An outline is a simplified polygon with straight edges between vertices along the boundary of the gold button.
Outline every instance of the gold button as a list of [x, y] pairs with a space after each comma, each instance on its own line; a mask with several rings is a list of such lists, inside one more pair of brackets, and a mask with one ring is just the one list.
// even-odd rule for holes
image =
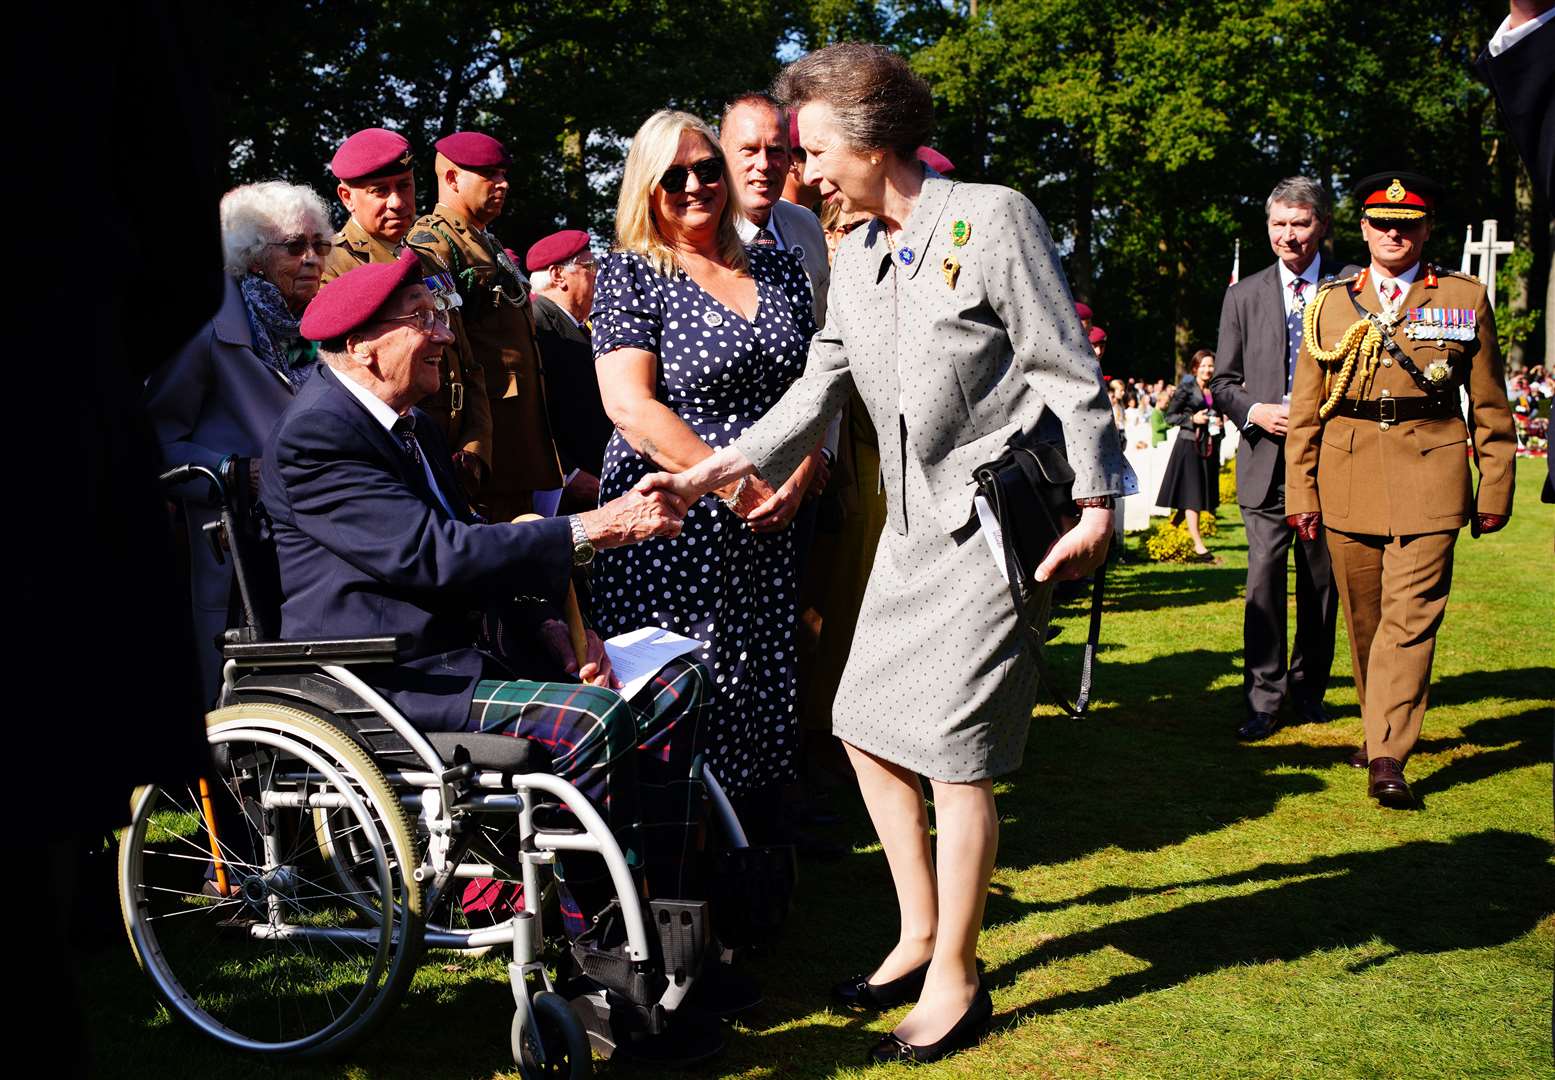
[[1388, 430], [1390, 425], [1389, 422], [1381, 421], [1379, 424], [1379, 428], [1384, 431]]
[[1380, 396], [1385, 398], [1390, 396], [1390, 391], [1385, 388], [1380, 391]]
[[1384, 357], [1382, 361], [1383, 366], [1388, 367], [1392, 366], [1392, 361], [1390, 357]]

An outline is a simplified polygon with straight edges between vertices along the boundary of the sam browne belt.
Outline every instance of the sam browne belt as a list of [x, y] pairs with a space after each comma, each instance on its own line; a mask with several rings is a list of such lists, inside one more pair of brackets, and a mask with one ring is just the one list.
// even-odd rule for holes
[[1361, 400], [1342, 398], [1334, 411], [1337, 415], [1365, 420], [1393, 423], [1401, 421], [1461, 417], [1457, 396], [1428, 396], [1421, 395]]

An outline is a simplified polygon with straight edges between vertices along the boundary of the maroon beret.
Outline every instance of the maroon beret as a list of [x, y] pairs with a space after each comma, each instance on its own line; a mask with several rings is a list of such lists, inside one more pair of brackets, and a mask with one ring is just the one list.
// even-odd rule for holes
[[1091, 308], [1083, 302], [1076, 301], [1074, 305], [1077, 316], [1082, 320], [1088, 320], [1093, 318], [1093, 313]]
[[1093, 326], [1090, 330], [1088, 335], [1089, 341], [1093, 344], [1103, 342], [1107, 340], [1107, 335], [1105, 330], [1098, 326]]
[[411, 169], [413, 156], [409, 142], [396, 132], [381, 128], [367, 128], [353, 134], [343, 142], [331, 160], [330, 167], [337, 179], [347, 182], [401, 173]]
[[436, 151], [460, 167], [473, 169], [505, 167], [511, 164], [511, 158], [503, 144], [493, 137], [477, 132], [459, 132], [442, 138], [435, 145]]
[[528, 270], [534, 272], [565, 261], [588, 249], [590, 241], [589, 233], [582, 230], [563, 230], [545, 237], [533, 244], [527, 251], [525, 263]]
[[942, 175], [950, 173], [954, 168], [953, 163], [941, 153], [929, 146], [920, 146], [915, 153], [919, 160]]
[[300, 324], [300, 336], [313, 341], [327, 341], [342, 337], [372, 320], [373, 316], [398, 289], [422, 281], [419, 258], [413, 250], [406, 249], [395, 262], [366, 264], [351, 269], [322, 288], [306, 308]]

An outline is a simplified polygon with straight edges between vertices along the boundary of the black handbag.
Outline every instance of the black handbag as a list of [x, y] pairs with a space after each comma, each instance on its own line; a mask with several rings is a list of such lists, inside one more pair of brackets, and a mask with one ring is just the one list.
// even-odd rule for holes
[[973, 473], [978, 494], [985, 499], [999, 524], [1010, 594], [1025, 641], [1036, 664], [1042, 687], [1069, 717], [1079, 719], [1087, 709], [1091, 690], [1094, 659], [1099, 637], [1105, 563], [1095, 570], [1088, 637], [1084, 650], [1079, 691], [1073, 704], [1056, 691], [1042, 652], [1046, 643], [1058, 631], [1049, 629], [1053, 583], [1036, 583], [1034, 573], [1054, 543], [1077, 522], [1079, 512], [1072, 498], [1073, 470], [1056, 444], [1038, 440], [1025, 440], [1011, 444], [1000, 457], [976, 468]]

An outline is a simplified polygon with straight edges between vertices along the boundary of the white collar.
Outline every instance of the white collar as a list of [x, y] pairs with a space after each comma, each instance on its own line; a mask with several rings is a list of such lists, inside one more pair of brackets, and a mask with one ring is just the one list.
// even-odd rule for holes
[[1317, 284], [1319, 277], [1319, 265], [1321, 261], [1321, 255], [1315, 255], [1304, 271], [1298, 275], [1290, 271], [1288, 267], [1281, 261], [1276, 263], [1282, 288], [1288, 291], [1292, 281], [1299, 277], [1310, 285]]
[[[1404, 296], [1418, 276], [1420, 265], [1419, 261], [1410, 268], [1394, 277], [1389, 277], [1376, 265], [1372, 263], [1370, 276], [1376, 295], [1385, 310], [1402, 303]], [[1389, 281], [1395, 282], [1403, 289], [1397, 300], [1391, 304], [1382, 293], [1382, 284]]]
[[760, 228], [764, 227], [776, 238], [778, 250], [786, 250], [787, 246], [777, 222], [777, 216], [774, 205], [769, 212], [769, 217], [765, 226], [761, 226], [753, 222], [743, 214], [736, 214], [736, 229], [743, 243], [751, 244]]
[[400, 417], [391, 407], [367, 388], [343, 373], [337, 373], [337, 381], [360, 402], [373, 418], [381, 424], [386, 431], [392, 432], [394, 425]]

